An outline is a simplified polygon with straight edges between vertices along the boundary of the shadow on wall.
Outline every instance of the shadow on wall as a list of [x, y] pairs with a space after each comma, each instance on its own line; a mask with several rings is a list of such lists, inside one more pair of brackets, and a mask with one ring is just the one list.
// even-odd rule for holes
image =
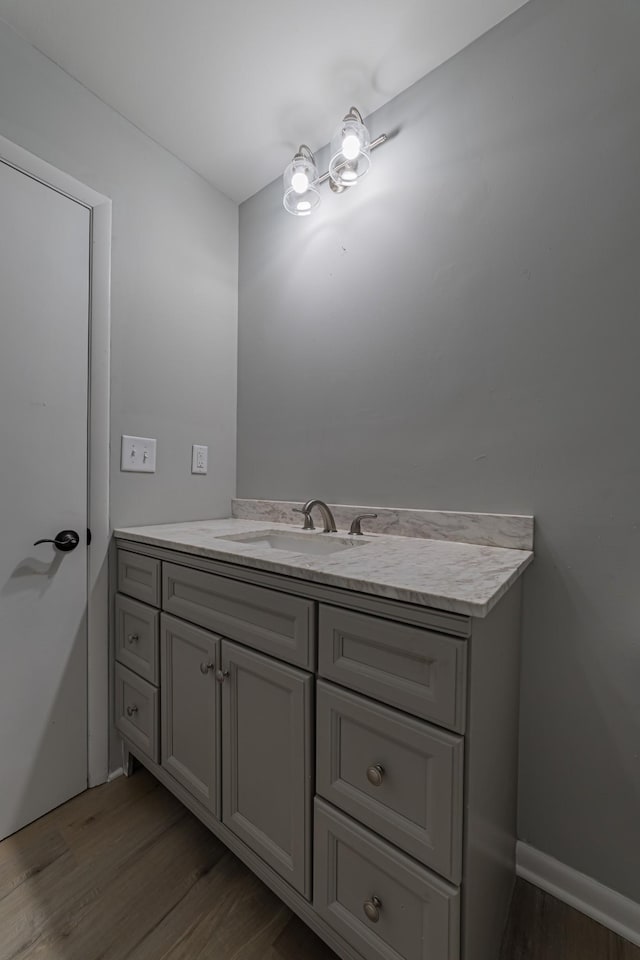
[[0, 591], [0, 599], [17, 593], [34, 591], [34, 581], [34, 577], [43, 578], [35, 582], [41, 585], [36, 592], [40, 598], [48, 589], [63, 559], [63, 554], [56, 551], [55, 557], [48, 563], [33, 557], [26, 558], [17, 565]]

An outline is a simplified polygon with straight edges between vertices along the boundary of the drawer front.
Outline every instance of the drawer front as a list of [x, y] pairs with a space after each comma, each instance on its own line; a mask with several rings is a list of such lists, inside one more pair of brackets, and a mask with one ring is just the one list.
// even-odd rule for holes
[[315, 800], [314, 906], [321, 917], [339, 934], [368, 960], [459, 960], [459, 891], [321, 800]]
[[118, 730], [154, 762], [159, 763], [158, 689], [153, 686], [117, 662], [115, 668], [115, 724]]
[[159, 685], [159, 611], [118, 593], [115, 600], [116, 634], [116, 659], [152, 684]]
[[163, 610], [293, 664], [313, 669], [315, 657], [315, 627], [313, 602], [268, 589], [169, 563], [163, 563]]
[[460, 882], [462, 835], [463, 739], [320, 680], [317, 685], [317, 793], [452, 881]]
[[148, 557], [126, 550], [118, 550], [117, 561], [118, 572], [117, 579], [117, 588], [119, 592], [139, 600], [152, 606], [160, 607], [160, 560]]
[[323, 604], [320, 608], [319, 625], [319, 671], [320, 675], [422, 718], [428, 719], [459, 732], [464, 732], [466, 688], [466, 642], [433, 632]]

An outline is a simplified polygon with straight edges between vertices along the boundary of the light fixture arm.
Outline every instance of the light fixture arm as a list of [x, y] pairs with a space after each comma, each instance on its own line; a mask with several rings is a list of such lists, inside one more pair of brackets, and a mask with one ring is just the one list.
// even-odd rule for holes
[[[370, 143], [370, 149], [372, 150], [376, 148], [385, 143], [389, 139], [389, 135], [385, 134], [382, 134]], [[317, 181], [318, 184], [321, 184], [327, 181], [330, 177], [330, 173], [327, 171], [320, 176]]]
[[306, 159], [310, 161], [315, 165], [315, 157], [313, 153], [309, 147], [305, 144], [301, 144], [299, 147], [297, 152], [294, 157], [294, 160], [301, 159]]
[[359, 110], [354, 106], [350, 106], [348, 113], [344, 116], [343, 121], [344, 122], [351, 120], [354, 120], [361, 124], [364, 124], [363, 118]]

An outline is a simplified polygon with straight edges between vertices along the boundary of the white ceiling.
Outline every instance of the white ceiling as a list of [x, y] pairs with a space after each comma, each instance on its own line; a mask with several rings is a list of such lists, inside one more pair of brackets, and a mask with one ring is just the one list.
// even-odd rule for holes
[[236, 201], [244, 200], [279, 175], [301, 141], [317, 149], [330, 139], [335, 125], [353, 102], [366, 116], [523, 5], [526, 0], [330, 0], [311, 3], [300, 0], [15, 0], [0, 0], [0, 18], [111, 106]]

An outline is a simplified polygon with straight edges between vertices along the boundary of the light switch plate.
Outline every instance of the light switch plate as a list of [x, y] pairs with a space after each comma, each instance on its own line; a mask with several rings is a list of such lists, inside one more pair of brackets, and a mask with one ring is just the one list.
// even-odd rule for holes
[[151, 473], [156, 473], [156, 439], [123, 435], [121, 450], [121, 471]]
[[208, 466], [208, 446], [204, 445], [192, 445], [192, 461], [191, 470], [192, 474], [206, 474]]

